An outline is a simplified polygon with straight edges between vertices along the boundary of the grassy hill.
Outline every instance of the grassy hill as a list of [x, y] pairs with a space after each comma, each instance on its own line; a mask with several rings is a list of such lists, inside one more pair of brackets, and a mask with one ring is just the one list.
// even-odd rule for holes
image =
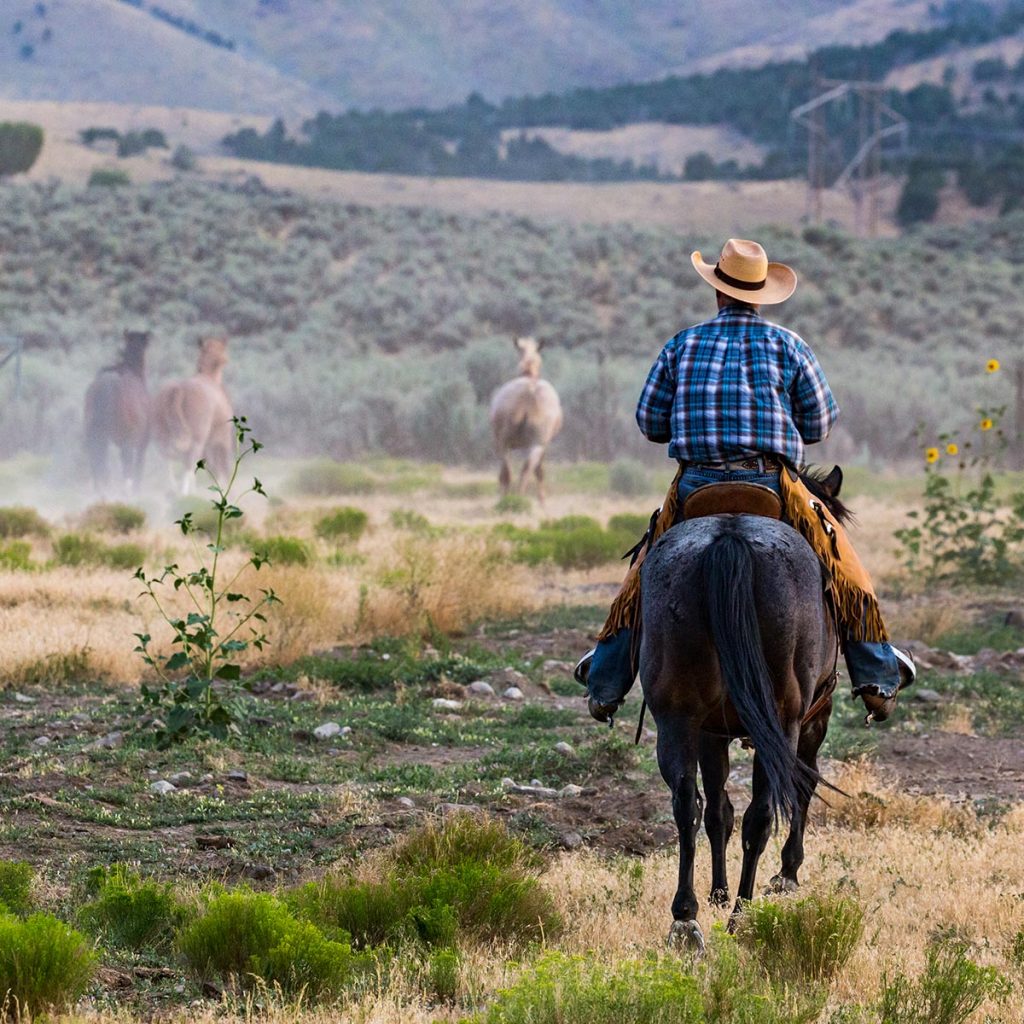
[[[471, 217], [423, 209], [377, 209], [268, 191], [255, 184], [239, 189], [180, 183], [116, 189], [5, 185], [0, 191], [0, 239], [17, 239], [17, 245], [0, 243], [0, 301], [7, 331], [24, 339], [28, 349], [23, 397], [9, 401], [10, 375], [0, 376], [0, 456], [26, 448], [74, 461], [82, 395], [96, 368], [110, 360], [125, 327], [152, 327], [151, 378], [155, 383], [190, 369], [198, 334], [223, 329], [231, 338], [230, 392], [275, 451], [350, 457], [373, 452], [450, 461], [484, 462], [491, 457], [485, 407], [492, 389], [514, 371], [513, 333], [535, 333], [549, 342], [544, 371], [562, 393], [567, 420], [557, 453], [579, 459], [657, 452], [640, 441], [631, 417], [640, 382], [661, 344], [681, 327], [709, 315], [714, 298], [689, 267], [690, 248], [714, 249], [721, 239], [657, 228], [572, 226], [504, 215]], [[1016, 215], [969, 232], [935, 229], [896, 241], [860, 242], [824, 229], [759, 231], [772, 254], [797, 266], [802, 282], [796, 297], [778, 315], [816, 347], [845, 412], [835, 456], [914, 459], [920, 448], [914, 429], [970, 425], [980, 404], [990, 409], [1007, 401], [1005, 375], [984, 376], [984, 361], [992, 356], [1012, 364], [1022, 304], [1017, 281], [1024, 268], [1024, 218]]]
[[476, 90], [493, 100], [512, 95], [648, 79], [710, 59], [727, 61], [730, 50], [752, 46], [799, 50], [826, 42], [874, 40], [895, 26], [919, 26], [930, 18], [923, 0], [796, 0], [788, 5], [784, 25], [771, 5], [729, 0], [711, 5], [692, 0], [657, 0], [639, 5], [581, 0], [541, 0], [528, 4], [499, 0], [485, 5], [473, 0], [381, 0], [371, 5], [353, 0], [47, 0], [9, 0], [0, 7], [0, 98], [125, 102], [292, 116], [320, 108], [434, 106], [457, 102]]

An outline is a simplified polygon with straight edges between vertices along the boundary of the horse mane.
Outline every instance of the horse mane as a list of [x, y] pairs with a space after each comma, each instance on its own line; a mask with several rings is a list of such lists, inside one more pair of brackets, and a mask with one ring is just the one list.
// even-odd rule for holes
[[804, 471], [798, 471], [798, 475], [810, 492], [824, 504], [839, 523], [843, 525], [854, 522], [856, 517], [853, 512], [837, 495], [833, 495], [825, 486], [825, 481], [829, 475], [827, 471], [815, 466], [808, 466]]

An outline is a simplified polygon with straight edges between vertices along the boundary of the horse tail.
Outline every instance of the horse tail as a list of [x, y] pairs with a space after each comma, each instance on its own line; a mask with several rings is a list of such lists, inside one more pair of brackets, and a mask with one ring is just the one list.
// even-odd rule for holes
[[723, 532], [707, 547], [700, 558], [711, 635], [718, 655], [721, 674], [727, 694], [755, 749], [758, 762], [764, 774], [772, 819], [778, 822], [780, 814], [789, 819], [797, 809], [801, 795], [810, 788], [807, 770], [802, 770], [782, 728], [770, 670], [764, 655], [754, 593], [754, 555], [749, 540], [735, 532]]

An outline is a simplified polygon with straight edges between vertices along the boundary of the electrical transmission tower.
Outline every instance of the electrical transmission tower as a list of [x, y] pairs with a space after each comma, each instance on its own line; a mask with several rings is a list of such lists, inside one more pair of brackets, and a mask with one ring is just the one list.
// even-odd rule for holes
[[[808, 132], [807, 178], [808, 182], [807, 217], [812, 223], [822, 220], [823, 193], [828, 183], [830, 165], [843, 165], [830, 185], [848, 191], [854, 202], [856, 234], [875, 236], [878, 222], [878, 197], [883, 149], [893, 152], [905, 152], [908, 139], [908, 121], [882, 101], [888, 88], [879, 82], [841, 81], [816, 78], [814, 98], [790, 111], [791, 120], [806, 127]], [[833, 135], [826, 118], [831, 105], [839, 103], [852, 104], [855, 137], [851, 137], [851, 128]]]

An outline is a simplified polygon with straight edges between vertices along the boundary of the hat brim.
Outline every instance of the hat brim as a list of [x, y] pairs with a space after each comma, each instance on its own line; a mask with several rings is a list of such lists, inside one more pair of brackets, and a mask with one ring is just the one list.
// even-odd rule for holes
[[745, 289], [732, 286], [718, 277], [715, 272], [717, 264], [710, 264], [703, 260], [700, 251], [694, 251], [691, 255], [691, 261], [698, 274], [710, 285], [724, 294], [743, 302], [759, 305], [767, 305], [781, 303], [790, 297], [795, 291], [798, 279], [794, 270], [785, 264], [769, 262], [767, 274], [764, 284], [756, 289]]

